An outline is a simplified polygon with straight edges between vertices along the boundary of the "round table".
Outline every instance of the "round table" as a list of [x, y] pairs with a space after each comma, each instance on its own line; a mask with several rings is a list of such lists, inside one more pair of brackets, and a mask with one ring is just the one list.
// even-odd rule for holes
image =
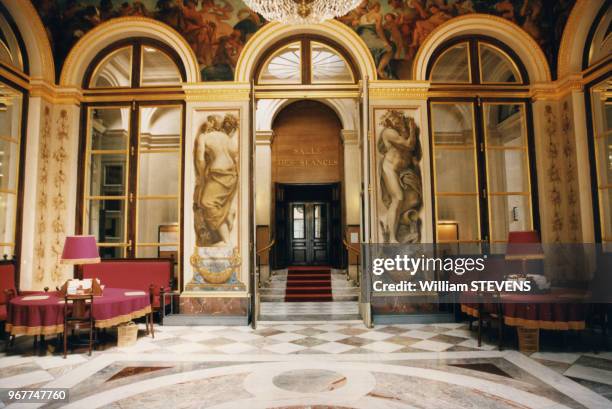
[[[564, 288], [552, 288], [550, 292], [535, 294], [514, 294], [504, 293], [500, 294], [500, 300], [503, 306], [504, 323], [509, 326], [533, 329], [556, 330], [581, 330], [585, 329], [586, 312], [587, 306], [584, 302], [587, 296], [585, 292]], [[478, 304], [473, 302], [474, 297], [470, 297], [470, 302], [461, 302], [461, 311], [473, 317], [478, 318]], [[489, 312], [493, 312], [495, 308], [490, 304], [485, 303], [483, 308]]]
[[[64, 296], [58, 292], [40, 292], [11, 298], [6, 327], [6, 331], [13, 335], [50, 335], [62, 333], [64, 329]], [[151, 313], [150, 296], [143, 291], [115, 288], [105, 288], [102, 296], [95, 296], [93, 302], [93, 312], [94, 324], [96, 328], [109, 328], [124, 323]]]

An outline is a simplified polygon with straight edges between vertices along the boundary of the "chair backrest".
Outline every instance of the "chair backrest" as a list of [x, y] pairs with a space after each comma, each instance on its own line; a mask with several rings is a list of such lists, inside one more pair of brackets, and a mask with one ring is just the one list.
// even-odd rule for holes
[[91, 321], [93, 318], [93, 309], [92, 309], [94, 298], [93, 294], [87, 295], [64, 295], [64, 321], [69, 320], [79, 320], [84, 321], [86, 320]]
[[5, 294], [5, 290], [11, 290], [16, 292], [15, 277], [15, 266], [13, 261], [0, 261], [0, 304], [4, 304], [7, 302]]
[[102, 285], [111, 288], [122, 288], [140, 290], [148, 292], [151, 285], [166, 288], [168, 287], [173, 276], [173, 264], [171, 259], [114, 259], [110, 260], [104, 260], [100, 263], [83, 265], [83, 278], [98, 278]]

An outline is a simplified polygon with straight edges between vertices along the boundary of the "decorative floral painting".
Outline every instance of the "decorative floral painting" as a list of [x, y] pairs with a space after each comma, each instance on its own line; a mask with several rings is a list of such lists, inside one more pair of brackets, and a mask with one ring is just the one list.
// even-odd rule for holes
[[[248, 39], [266, 22], [261, 16], [251, 10], [239, 0], [33, 0], [48, 31], [54, 51], [58, 73], [71, 47], [89, 30], [107, 20], [123, 16], [147, 16], [166, 23], [182, 34], [193, 49], [201, 67], [202, 81], [233, 80], [235, 67], [242, 50]], [[339, 20], [354, 29], [372, 51], [380, 79], [410, 79], [412, 62], [420, 45], [435, 28], [454, 17], [475, 12], [496, 15], [514, 22], [532, 36], [545, 52], [554, 75], [556, 68], [556, 58], [564, 26], [575, 0], [364, 0], [357, 8]]]

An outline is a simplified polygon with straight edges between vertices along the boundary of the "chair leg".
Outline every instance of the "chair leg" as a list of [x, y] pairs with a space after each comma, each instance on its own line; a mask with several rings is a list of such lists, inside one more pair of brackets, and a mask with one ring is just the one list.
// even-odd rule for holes
[[478, 347], [481, 347], [482, 335], [482, 329], [483, 321], [481, 315], [479, 315], [478, 322], [478, 335], [477, 333], [478, 341]]
[[503, 347], [503, 318], [501, 318], [499, 319], [498, 338], [498, 347], [499, 351], [502, 351]]
[[92, 355], [93, 343], [93, 326], [90, 326], [89, 331], [89, 348], [88, 355], [90, 356]]
[[67, 355], [67, 343], [68, 335], [66, 331], [64, 331], [63, 336], [63, 358], [66, 359]]
[[153, 311], [151, 311], [149, 315], [150, 329], [152, 338], [154, 338], [154, 318]]

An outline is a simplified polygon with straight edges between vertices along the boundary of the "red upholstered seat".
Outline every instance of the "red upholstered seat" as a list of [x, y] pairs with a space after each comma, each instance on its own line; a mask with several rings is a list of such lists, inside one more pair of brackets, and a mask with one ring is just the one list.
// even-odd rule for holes
[[[173, 265], [171, 260], [167, 259], [115, 259], [111, 260], [104, 260], [100, 263], [83, 265], [83, 278], [98, 278], [103, 285], [110, 288], [122, 288], [140, 290], [149, 292], [152, 284], [154, 296], [152, 303], [152, 308], [159, 308], [160, 304], [160, 294], [161, 290], [170, 291], [170, 282], [173, 276]], [[165, 304], [170, 304], [170, 299], [168, 296]]]
[[6, 321], [7, 317], [7, 305], [5, 304], [1, 304], [0, 307], [0, 322], [2, 321]]
[[6, 297], [5, 290], [13, 290], [16, 294], [15, 277], [15, 265], [11, 262], [4, 262], [4, 261], [0, 263], [0, 321], [5, 321], [7, 314], [6, 301], [7, 303]]

